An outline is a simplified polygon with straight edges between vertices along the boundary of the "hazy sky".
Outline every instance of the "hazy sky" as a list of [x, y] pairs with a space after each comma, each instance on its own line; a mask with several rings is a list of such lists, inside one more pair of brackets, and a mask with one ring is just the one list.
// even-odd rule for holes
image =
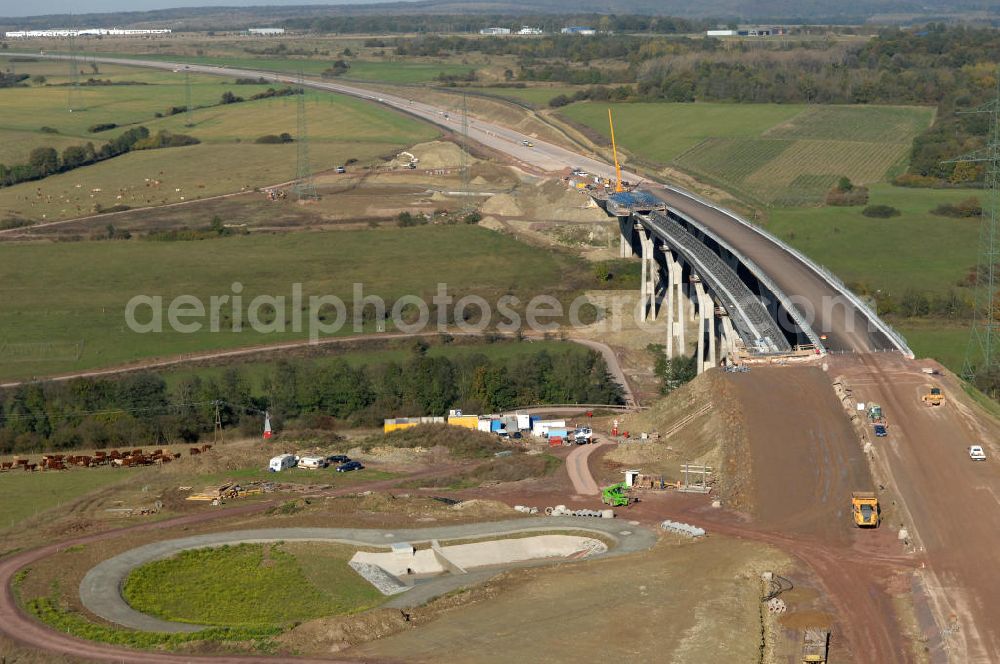
[[0, 0], [0, 17], [36, 16], [50, 14], [63, 14], [67, 13], [80, 14], [99, 12], [128, 11], [138, 11], [179, 7], [285, 5], [329, 4], [365, 4], [387, 0], [35, 0], [31, 2], [19, 2], [15, 0]]

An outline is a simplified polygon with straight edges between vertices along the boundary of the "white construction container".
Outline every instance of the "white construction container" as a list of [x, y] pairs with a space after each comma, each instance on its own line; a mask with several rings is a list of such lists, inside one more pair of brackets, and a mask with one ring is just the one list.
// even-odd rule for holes
[[547, 436], [549, 428], [566, 429], [566, 420], [549, 420], [545, 421], [539, 420], [532, 425], [532, 434], [539, 437]]
[[299, 468], [308, 469], [316, 469], [325, 468], [328, 466], [328, 462], [325, 457], [313, 456], [305, 456], [300, 458], [297, 464]]
[[269, 463], [269, 470], [272, 472], [280, 472], [286, 469], [295, 467], [298, 461], [297, 457], [292, 454], [282, 454], [271, 459]]
[[531, 429], [531, 416], [526, 413], [516, 413], [517, 424], [517, 428], [521, 431], [527, 431]]
[[478, 422], [477, 429], [480, 431], [488, 433], [491, 432], [491, 418], [480, 418]]

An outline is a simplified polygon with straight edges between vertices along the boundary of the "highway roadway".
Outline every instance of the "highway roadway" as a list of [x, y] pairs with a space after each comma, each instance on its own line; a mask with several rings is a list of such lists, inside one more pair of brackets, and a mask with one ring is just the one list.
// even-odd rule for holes
[[[678, 210], [695, 218], [766, 271], [776, 285], [788, 295], [818, 335], [825, 335], [824, 346], [831, 351], [870, 352], [880, 350], [900, 350], [910, 355], [902, 339], [894, 339], [882, 322], [869, 315], [846, 289], [823, 276], [801, 256], [796, 256], [772, 237], [736, 218], [730, 213], [679, 188], [648, 183], [643, 187]], [[283, 84], [300, 84], [310, 88], [353, 96], [396, 109], [457, 132], [462, 130], [461, 118], [451, 111], [399, 95], [377, 92], [344, 83], [309, 79], [300, 80], [297, 76], [267, 71], [129, 58], [94, 57], [97, 62], [221, 76], [261, 78]], [[606, 178], [614, 178], [614, 168], [605, 162], [523, 134], [509, 128], [476, 118], [468, 121], [469, 138], [541, 171], [558, 172], [570, 166]], [[623, 179], [639, 182], [645, 178], [634, 173], [623, 172]], [[44, 58], [65, 59], [69, 56], [39, 55]]]

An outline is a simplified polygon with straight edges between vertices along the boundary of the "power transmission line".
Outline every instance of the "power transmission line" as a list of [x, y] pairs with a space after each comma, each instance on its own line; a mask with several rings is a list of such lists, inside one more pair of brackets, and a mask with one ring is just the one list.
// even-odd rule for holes
[[998, 318], [1000, 314], [1000, 303], [997, 299], [998, 275], [998, 259], [1000, 255], [1000, 163], [1000, 79], [998, 79], [995, 98], [969, 113], [988, 113], [990, 121], [988, 143], [984, 148], [952, 160], [946, 163], [972, 162], [985, 164], [986, 200], [982, 208], [982, 217], [980, 223], [979, 250], [975, 281], [974, 317], [961, 377], [970, 381], [995, 369], [1000, 365], [1000, 335], [998, 331]]

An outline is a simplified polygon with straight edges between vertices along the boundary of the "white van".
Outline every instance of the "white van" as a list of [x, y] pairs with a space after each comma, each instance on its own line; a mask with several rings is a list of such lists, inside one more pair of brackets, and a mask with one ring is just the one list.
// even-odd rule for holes
[[286, 469], [292, 468], [296, 466], [298, 459], [295, 455], [289, 454], [282, 454], [271, 459], [269, 463], [269, 470], [272, 472], [280, 472]]
[[329, 464], [328, 460], [324, 457], [318, 456], [303, 456], [298, 461], [298, 467], [304, 469], [315, 469], [326, 468]]

